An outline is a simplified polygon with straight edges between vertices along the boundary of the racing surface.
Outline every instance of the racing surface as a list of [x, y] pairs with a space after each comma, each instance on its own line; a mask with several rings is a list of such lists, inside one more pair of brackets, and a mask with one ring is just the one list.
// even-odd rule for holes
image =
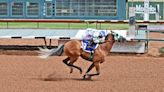
[[65, 56], [61, 56], [61, 57], [56, 56], [52, 57], [47, 60], [42, 60], [38, 58], [35, 56], [23, 56], [5, 55], [1, 55], [0, 58], [0, 92], [164, 92], [164, 59], [161, 57], [156, 58], [152, 57], [138, 56], [116, 56], [106, 57], [106, 62], [104, 62], [101, 66], [101, 72], [100, 76], [92, 77], [92, 80], [83, 80], [82, 77], [88, 67], [91, 63], [81, 59], [80, 58], [76, 64], [77, 65], [83, 68], [83, 74], [81, 75], [75, 68], [73, 74], [69, 74], [69, 68], [63, 64], [61, 60], [66, 57]]
[[[36, 54], [29, 54], [25, 51], [16, 51], [5, 53], [5, 51], [1, 51], [0, 56], [0, 92], [164, 92], [164, 57], [160, 57], [160, 55], [158, 52], [158, 48], [164, 46], [164, 43], [160, 42], [150, 42], [149, 46], [150, 46], [148, 54], [139, 55], [141, 54], [112, 54], [106, 57], [106, 61], [100, 65], [101, 71], [99, 76], [92, 77], [92, 80], [83, 80], [82, 77], [91, 63], [80, 58], [75, 64], [83, 68], [83, 74], [80, 74], [78, 70], [74, 69], [73, 73], [70, 75], [70, 68], [65, 65], [62, 61], [67, 56], [54, 56], [47, 59], [42, 59], [38, 58]], [[34, 40], [0, 40], [1, 44], [5, 45], [6, 44], [36, 44], [44, 44], [43, 40], [37, 40], [35, 43]], [[163, 35], [159, 34], [151, 34], [152, 37], [163, 37]], [[91, 73], [95, 72], [95, 69], [92, 70]], [[54, 42], [55, 45], [55, 41]]]

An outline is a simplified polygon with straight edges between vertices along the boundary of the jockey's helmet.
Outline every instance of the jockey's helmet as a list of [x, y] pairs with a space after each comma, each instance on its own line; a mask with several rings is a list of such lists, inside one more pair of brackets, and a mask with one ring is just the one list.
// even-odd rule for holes
[[89, 28], [86, 29], [87, 34], [92, 35], [94, 30], [95, 29]]
[[106, 34], [106, 30], [102, 30], [102, 32], [101, 30], [99, 35], [101, 38], [106, 36], [107, 32]]

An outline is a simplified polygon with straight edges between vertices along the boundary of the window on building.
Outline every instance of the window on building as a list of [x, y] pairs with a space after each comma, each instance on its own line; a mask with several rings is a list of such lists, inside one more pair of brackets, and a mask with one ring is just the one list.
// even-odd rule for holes
[[76, 16], [116, 16], [117, 14], [117, 3], [116, 1], [118, 0], [56, 0], [56, 6], [57, 4], [56, 8], [57, 12], [56, 10], [56, 15], [61, 16], [75, 15]]
[[117, 14], [117, 5], [116, 0], [96, 0], [95, 4], [95, 8], [94, 11], [96, 16], [116, 16]]
[[53, 8], [55, 7], [52, 7], [52, 3], [50, 2], [46, 2], [46, 16], [52, 16], [52, 9], [55, 10]]
[[30, 16], [39, 16], [39, 3], [31, 2], [27, 2], [27, 15]]
[[8, 14], [8, 4], [4, 2], [0, 2], [0, 16], [7, 16]]
[[23, 16], [23, 3], [20, 3], [15, 2], [11, 3], [12, 5], [11, 4], [12, 8], [12, 16]]
[[56, 15], [59, 16], [57, 15], [62, 16], [69, 16], [72, 11], [71, 12], [70, 5], [70, 0], [56, 0]]

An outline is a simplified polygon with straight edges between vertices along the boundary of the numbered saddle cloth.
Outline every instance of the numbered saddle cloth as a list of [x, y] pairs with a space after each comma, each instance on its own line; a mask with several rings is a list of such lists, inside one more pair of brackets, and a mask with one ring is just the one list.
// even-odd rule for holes
[[85, 51], [90, 53], [96, 49], [99, 45], [100, 44], [95, 44], [91, 47], [89, 44], [89, 41], [84, 40], [80, 42], [82, 42], [82, 44], [81, 48]]

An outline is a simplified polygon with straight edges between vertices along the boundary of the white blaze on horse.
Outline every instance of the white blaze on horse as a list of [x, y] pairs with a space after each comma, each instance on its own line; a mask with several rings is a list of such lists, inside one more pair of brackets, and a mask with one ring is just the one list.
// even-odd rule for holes
[[[116, 40], [119, 41], [125, 41], [125, 38], [122, 36], [116, 33], [111, 31], [111, 32], [106, 35], [105, 40], [103, 43], [99, 44], [99, 46], [95, 49], [94, 50], [93, 56], [91, 56], [91, 53], [84, 51], [82, 47], [82, 42], [79, 40], [73, 40], [69, 41], [62, 45], [58, 46], [58, 48], [51, 49], [39, 48], [40, 50], [40, 58], [48, 58], [50, 56], [59, 55], [59, 56], [63, 54], [63, 53], [68, 57], [63, 60], [63, 61], [67, 66], [71, 67], [70, 73], [74, 72], [73, 71], [73, 68], [75, 68], [79, 70], [82, 75], [82, 71], [81, 67], [74, 65], [74, 64], [80, 56], [81, 57], [84, 59], [92, 62], [92, 64], [91, 64], [86, 72], [83, 77], [84, 79], [91, 78], [93, 76], [99, 75], [100, 73], [100, 63], [103, 63], [105, 60], [105, 58], [109, 53], [113, 45]], [[93, 70], [94, 66], [96, 70], [96, 73], [92, 74], [89, 73], [92, 68]]]

